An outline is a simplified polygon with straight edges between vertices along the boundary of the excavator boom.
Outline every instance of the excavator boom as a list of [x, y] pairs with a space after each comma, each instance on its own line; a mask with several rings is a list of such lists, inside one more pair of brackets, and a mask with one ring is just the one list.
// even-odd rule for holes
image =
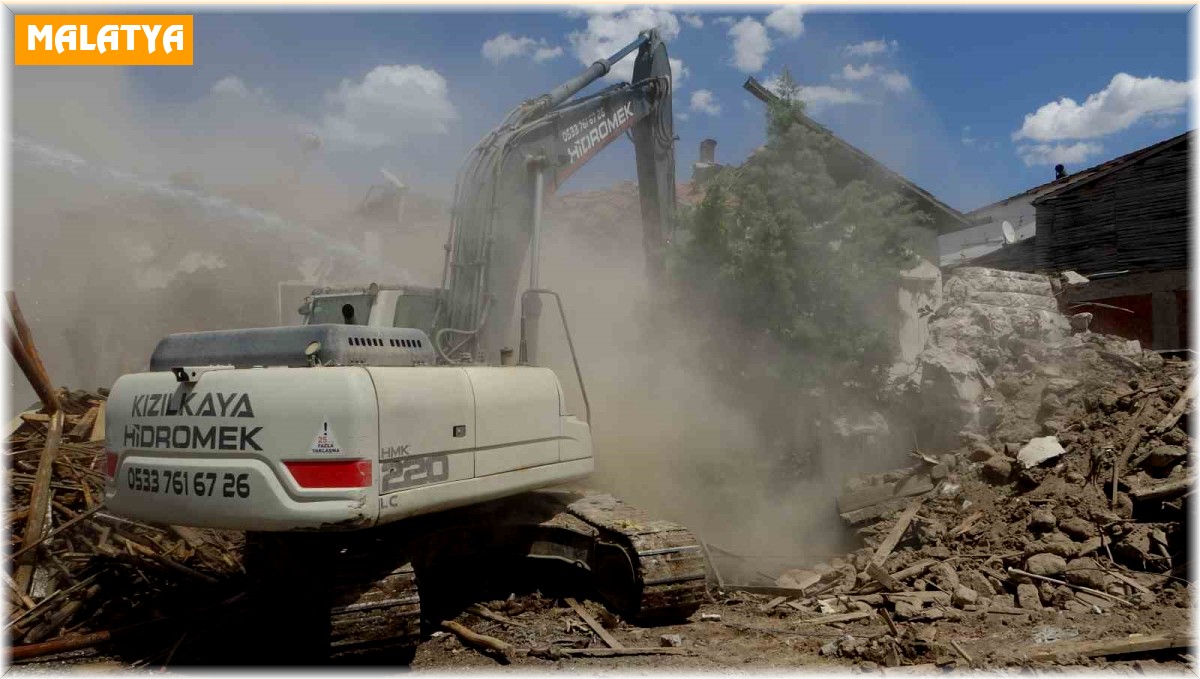
[[[530, 250], [530, 288], [537, 288], [538, 247], [542, 201], [605, 147], [629, 131], [635, 146], [647, 266], [653, 276], [661, 269], [662, 250], [672, 231], [675, 201], [671, 71], [665, 45], [652, 29], [606, 60], [599, 61], [550, 92], [522, 103], [471, 151], [457, 181], [443, 285], [445, 292], [434, 316], [434, 346], [444, 362], [495, 362], [499, 349], [510, 341], [508, 334], [526, 255]], [[611, 85], [591, 95], [572, 100], [572, 96], [602, 76], [635, 48], [637, 52], [632, 82]]]

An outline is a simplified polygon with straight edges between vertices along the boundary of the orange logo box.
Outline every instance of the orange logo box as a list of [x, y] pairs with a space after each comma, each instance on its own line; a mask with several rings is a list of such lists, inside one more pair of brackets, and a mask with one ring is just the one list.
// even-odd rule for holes
[[14, 30], [15, 65], [74, 65], [117, 66], [145, 65], [152, 66], [189, 66], [193, 64], [193, 15], [30, 15], [16, 14]]

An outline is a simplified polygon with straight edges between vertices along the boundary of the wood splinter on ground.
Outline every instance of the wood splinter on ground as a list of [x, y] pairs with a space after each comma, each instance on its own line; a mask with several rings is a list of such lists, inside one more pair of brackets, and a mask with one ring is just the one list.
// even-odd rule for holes
[[618, 649], [625, 647], [597, 622], [594, 617], [573, 598], [567, 597], [565, 601], [584, 621], [608, 647]]

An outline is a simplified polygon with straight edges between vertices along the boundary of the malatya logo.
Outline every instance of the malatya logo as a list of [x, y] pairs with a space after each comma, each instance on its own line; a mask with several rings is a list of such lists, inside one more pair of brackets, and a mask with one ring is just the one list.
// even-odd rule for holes
[[149, 65], [160, 66], [193, 64], [193, 15], [25, 15], [17, 14], [15, 18], [14, 42], [15, 52], [15, 65], [91, 65], [112, 66]]

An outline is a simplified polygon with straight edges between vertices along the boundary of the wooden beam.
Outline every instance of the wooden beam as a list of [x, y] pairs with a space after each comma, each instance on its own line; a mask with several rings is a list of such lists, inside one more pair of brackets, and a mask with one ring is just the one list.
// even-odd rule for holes
[[1184, 392], [1171, 410], [1155, 428], [1155, 434], [1161, 434], [1172, 428], [1182, 416], [1186, 410], [1194, 394], [1194, 390], [1196, 386], [1196, 379], [1194, 376]]
[[804, 624], [829, 624], [859, 620], [876, 615], [873, 611], [855, 611], [846, 613], [830, 615], [798, 621]]
[[[9, 290], [5, 295], [15, 328], [15, 337], [29, 363], [29, 367], [35, 373], [36, 377], [31, 378], [27, 371], [26, 376], [42, 400], [44, 408], [47, 412], [53, 412], [60, 409], [61, 405], [32, 337], [32, 333], [24, 317], [14, 292]], [[10, 339], [10, 350], [12, 350], [12, 340]], [[27, 368], [21, 364], [23, 372]]]
[[100, 406], [99, 410], [88, 441], [93, 442], [103, 441], [105, 439], [106, 427], [106, 403]]
[[1129, 493], [1131, 498], [1142, 501], [1165, 499], [1169, 499], [1182, 494], [1188, 490], [1193, 484], [1193, 479], [1191, 477], [1180, 480], [1156, 485], [1151, 487], [1132, 490]]
[[866, 573], [891, 593], [897, 591], [901, 588], [898, 582], [878, 564], [870, 562], [866, 569]]
[[594, 617], [573, 598], [568, 597], [564, 600], [574, 611], [597, 635], [609, 648], [619, 649], [625, 646], [616, 639], [596, 621]]
[[924, 499], [923, 497], [917, 497], [901, 515], [884, 541], [880, 544], [870, 562], [881, 566], [892, 552], [913, 520]]
[[1169, 649], [1187, 649], [1193, 645], [1192, 635], [1179, 633], [1153, 635], [1133, 635], [1125, 638], [1077, 642], [1061, 642], [1053, 644], [1044, 649], [1035, 651], [1028, 656], [1030, 660], [1052, 660], [1059, 657], [1071, 656], [1092, 657], [1119, 655]]
[[[30, 497], [30, 506], [22, 540], [22, 551], [27, 552], [42, 539], [48, 526], [46, 520], [49, 513], [52, 496], [51, 482], [53, 471], [53, 465], [57, 455], [65, 419], [63, 411], [57, 410], [52, 417], [48, 431], [44, 448], [40, 457]], [[35, 564], [30, 563], [29, 554], [24, 554], [14, 577], [20, 591], [28, 592]]]

